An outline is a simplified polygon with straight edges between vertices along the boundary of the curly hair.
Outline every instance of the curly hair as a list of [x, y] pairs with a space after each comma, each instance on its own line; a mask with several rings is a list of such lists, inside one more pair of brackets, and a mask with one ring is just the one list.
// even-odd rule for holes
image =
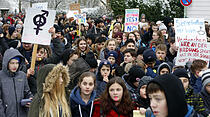
[[109, 92], [109, 88], [110, 88], [112, 84], [116, 83], [120, 85], [123, 89], [123, 95], [119, 105], [117, 107], [118, 111], [120, 114], [132, 116], [132, 111], [134, 108], [134, 106], [131, 99], [128, 91], [123, 81], [120, 77], [117, 77], [110, 79], [104, 92], [101, 96], [99, 100], [101, 102], [102, 112], [106, 114], [110, 112], [110, 109], [111, 111], [114, 105], [114, 101], [111, 98]]

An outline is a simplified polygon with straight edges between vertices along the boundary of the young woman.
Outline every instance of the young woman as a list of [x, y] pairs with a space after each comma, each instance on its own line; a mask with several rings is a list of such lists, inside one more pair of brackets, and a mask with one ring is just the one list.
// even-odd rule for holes
[[48, 64], [44, 66], [39, 70], [37, 78], [37, 93], [34, 98], [31, 104], [31, 106], [28, 115], [30, 117], [70, 117], [71, 115], [70, 109], [66, 100], [65, 88], [68, 84], [70, 79], [69, 77], [68, 68], [64, 66], [61, 64], [56, 65], [56, 66], [53, 64]]
[[127, 89], [123, 81], [120, 77], [116, 77], [116, 78], [111, 79], [107, 84], [105, 91], [99, 99], [94, 102], [94, 109], [92, 117], [132, 117], [133, 105], [133, 104], [131, 100]]
[[106, 60], [104, 60], [100, 62], [98, 69], [97, 78], [97, 82], [96, 97], [99, 97], [104, 91], [106, 87], [107, 83], [112, 77], [111, 72], [112, 74], [112, 67], [110, 62]]
[[94, 98], [95, 100], [96, 93], [94, 89], [96, 86], [96, 77], [94, 73], [90, 72], [84, 72], [79, 78], [78, 86], [75, 87], [72, 91], [70, 97], [70, 103], [71, 109], [73, 113], [72, 112], [72, 117], [91, 117], [92, 113], [93, 105]]
[[82, 37], [78, 39], [76, 43], [77, 49], [76, 48], [77, 54], [80, 56], [78, 57], [82, 57], [85, 58], [86, 54], [90, 51], [86, 40], [86, 39]]

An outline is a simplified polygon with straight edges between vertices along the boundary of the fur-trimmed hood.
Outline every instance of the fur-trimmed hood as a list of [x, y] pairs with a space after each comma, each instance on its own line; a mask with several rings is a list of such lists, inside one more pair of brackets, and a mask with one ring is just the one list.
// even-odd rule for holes
[[53, 88], [53, 87], [55, 84], [56, 80], [60, 77], [60, 73], [64, 74], [63, 75], [63, 79], [64, 77], [63, 82], [65, 86], [67, 86], [70, 80], [68, 69], [68, 67], [61, 64], [53, 65], [55, 64], [48, 64], [44, 66], [39, 70], [37, 77], [37, 91], [40, 95], [39, 95], [40, 97], [43, 93], [44, 92], [50, 92]]

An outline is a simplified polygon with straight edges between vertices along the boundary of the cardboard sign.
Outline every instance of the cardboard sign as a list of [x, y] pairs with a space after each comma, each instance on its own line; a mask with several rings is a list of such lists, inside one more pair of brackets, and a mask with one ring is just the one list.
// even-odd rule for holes
[[26, 17], [24, 23], [24, 27], [22, 39], [22, 42], [38, 44], [45, 45], [50, 45], [51, 39], [51, 35], [48, 31], [53, 25], [54, 23], [56, 12], [55, 10], [43, 10], [31, 9], [32, 8], [28, 9], [26, 13]]
[[206, 34], [204, 20], [203, 18], [175, 18], [174, 20], [175, 32], [175, 36], [176, 46], [180, 46], [179, 47], [176, 60], [176, 65], [185, 65], [187, 61], [192, 61], [196, 59], [201, 59], [205, 61], [209, 64], [209, 59], [210, 59], [209, 55], [210, 55], [208, 50], [210, 50], [210, 49], [207, 43], [207, 39]]
[[47, 10], [48, 6], [48, 2], [44, 2], [46, 3], [34, 3], [32, 4], [32, 8], [43, 10]]
[[191, 40], [193, 41], [188, 41], [184, 40], [186, 41], [180, 41], [180, 43], [177, 55], [176, 61], [176, 65], [185, 65], [186, 63], [186, 62], [195, 60], [196, 59], [201, 59], [207, 62], [207, 66], [208, 66], [210, 58], [210, 43], [195, 41]]
[[73, 3], [72, 5], [71, 3], [69, 9], [72, 11], [78, 10], [80, 14], [80, 3]]
[[131, 32], [135, 30], [138, 30], [139, 16], [139, 9], [126, 9], [125, 14], [125, 30], [123, 31], [127, 32]]

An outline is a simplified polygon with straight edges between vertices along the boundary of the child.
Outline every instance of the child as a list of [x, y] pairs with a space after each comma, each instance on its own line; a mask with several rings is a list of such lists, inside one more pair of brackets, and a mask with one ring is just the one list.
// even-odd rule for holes
[[204, 60], [198, 59], [196, 60], [194, 60], [190, 68], [190, 73], [191, 71], [190, 76], [190, 85], [194, 88], [194, 92], [197, 93], [199, 93], [200, 92], [202, 88], [201, 73], [207, 69], [207, 64]]
[[161, 64], [160, 64], [157, 70], [157, 75], [170, 74], [171, 72], [171, 67], [168, 63], [164, 62]]
[[106, 41], [106, 38], [104, 37], [98, 37], [95, 42], [95, 44], [92, 44], [92, 50], [96, 56], [98, 60], [100, 56], [100, 52], [102, 49], [102, 47], [103, 49]]
[[135, 102], [137, 99], [136, 91], [138, 87], [139, 83], [138, 85], [140, 79], [144, 76], [145, 76], [145, 74], [141, 67], [136, 65], [135, 65], [131, 67], [127, 75], [126, 73], [123, 77], [122, 75], [123, 82], [124, 81], [127, 88], [130, 94], [133, 101]]
[[170, 64], [173, 64], [169, 62], [167, 56], [166, 58], [167, 50], [167, 46], [164, 44], [159, 44], [156, 48], [155, 52], [157, 60], [156, 58], [156, 66], [158, 67], [161, 63], [166, 62]]
[[32, 94], [30, 91], [27, 80], [26, 75], [24, 72], [20, 71], [21, 66], [24, 64], [24, 57], [20, 54], [18, 50], [14, 49], [7, 49], [4, 54], [3, 59], [2, 69], [0, 72], [0, 116], [3, 117], [7, 117], [11, 116], [16, 117], [27, 117], [27, 114], [28, 108], [25, 107], [29, 107], [30, 103], [28, 103], [25, 105], [21, 105], [21, 100], [24, 99], [32, 99]]
[[102, 60], [104, 61], [101, 61], [98, 68], [97, 79], [96, 78], [97, 84], [96, 97], [99, 97], [105, 89], [108, 81], [112, 78], [111, 71], [112, 73], [112, 68], [110, 62], [106, 60]]
[[147, 68], [146, 76], [152, 76], [150, 77], [155, 78], [157, 74], [156, 75], [156, 70], [152, 70], [154, 69], [155, 62], [156, 63], [155, 59], [156, 59], [154, 51], [151, 49], [146, 49], [143, 53], [143, 60], [147, 66], [146, 70]]
[[187, 104], [191, 105], [194, 109], [197, 112], [201, 114], [206, 117], [208, 114], [208, 112], [204, 110], [206, 110], [203, 100], [200, 95], [194, 93], [192, 86], [189, 85], [189, 78], [190, 78], [187, 71], [185, 70], [187, 69], [181, 68], [177, 69], [172, 73], [176, 76], [182, 81], [183, 86], [185, 90], [185, 98], [187, 102]]
[[68, 72], [68, 68], [64, 66], [61, 64], [56, 65], [56, 66], [53, 64], [46, 64], [48, 65], [44, 65], [38, 72], [37, 79], [37, 92], [32, 102], [29, 112], [28, 116], [31, 117], [67, 117], [71, 116], [70, 108], [69, 107], [66, 98], [65, 88], [68, 84], [70, 79], [69, 76]]
[[[111, 64], [112, 65], [112, 74], [114, 72], [115, 69], [118, 65], [116, 64], [116, 61], [118, 57], [118, 53], [116, 51], [111, 51], [108, 53], [108, 56], [107, 56], [108, 58], [106, 58]], [[113, 74], [112, 75], [113, 75]]]
[[147, 84], [152, 80], [152, 79], [154, 79], [149, 76], [144, 76], [140, 79], [138, 87], [136, 91], [137, 96], [137, 100], [135, 102], [136, 106], [140, 108], [139, 109], [141, 113], [142, 114], [144, 115], [146, 111], [146, 110], [149, 106], [149, 100], [147, 100], [146, 91]]
[[185, 102], [184, 90], [183, 86], [180, 80], [179, 80], [173, 75], [169, 74], [165, 74], [157, 77], [148, 83], [146, 90], [146, 93], [148, 97], [150, 100], [150, 105], [152, 112], [149, 112], [149, 109], [146, 113], [146, 117], [189, 117], [193, 116], [194, 117], [199, 117], [199, 115], [197, 115], [191, 106], [187, 105], [186, 100]]
[[95, 98], [96, 94], [95, 90], [94, 90], [96, 86], [96, 77], [94, 73], [90, 72], [84, 72], [79, 78], [78, 86], [75, 87], [72, 91], [70, 97], [70, 104], [72, 113], [72, 117], [91, 117], [93, 109], [93, 102]]
[[204, 70], [202, 77], [202, 84], [203, 86], [201, 91], [200, 94], [203, 99], [205, 107], [207, 108], [208, 113], [210, 113], [210, 76], [209, 78], [210, 73], [210, 69], [209, 69], [205, 71]]
[[103, 116], [110, 117], [132, 117], [133, 104], [130, 98], [129, 93], [123, 81], [120, 77], [118, 77], [111, 79], [107, 84], [107, 86], [104, 92], [99, 99], [94, 102], [94, 109], [92, 117], [99, 117]]

